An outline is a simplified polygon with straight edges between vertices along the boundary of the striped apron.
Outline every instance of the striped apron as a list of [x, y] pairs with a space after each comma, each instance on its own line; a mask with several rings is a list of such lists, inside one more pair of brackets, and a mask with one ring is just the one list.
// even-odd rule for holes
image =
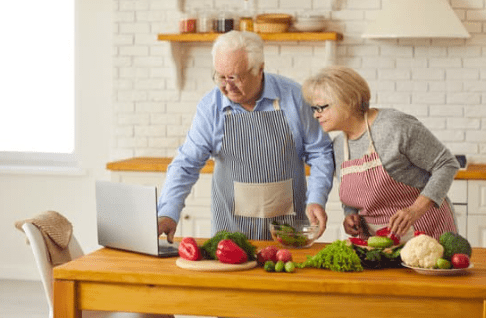
[[[369, 235], [374, 235], [377, 229], [388, 226], [390, 217], [399, 210], [411, 206], [420, 194], [420, 190], [392, 179], [385, 170], [379, 157], [374, 147], [366, 114], [365, 119], [367, 123], [367, 134], [370, 141], [367, 153], [361, 158], [349, 160], [349, 148], [347, 136], [344, 140], [344, 160], [341, 166], [341, 181], [339, 191], [340, 200], [345, 205], [359, 209], [359, 213], [367, 224]], [[456, 231], [453, 212], [446, 199], [439, 208], [433, 206], [419, 219], [413, 225], [406, 235], [401, 238], [402, 243], [413, 237], [414, 230], [422, 231], [438, 240], [443, 231]], [[361, 238], [367, 239], [367, 234], [363, 234]]]
[[215, 158], [215, 165], [212, 183], [212, 233], [222, 230], [233, 232], [237, 231], [246, 234], [249, 239], [260, 240], [271, 240], [269, 225], [273, 220], [290, 223], [295, 219], [306, 219], [305, 210], [306, 185], [304, 164], [298, 155], [289, 125], [277, 99], [273, 103], [274, 111], [249, 112], [234, 114], [229, 110], [225, 113], [224, 128], [224, 134], [220, 153]]

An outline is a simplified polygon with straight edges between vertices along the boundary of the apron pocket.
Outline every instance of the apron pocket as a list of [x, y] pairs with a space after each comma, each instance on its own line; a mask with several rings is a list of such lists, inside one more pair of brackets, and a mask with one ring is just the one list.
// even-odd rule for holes
[[271, 218], [286, 215], [295, 215], [293, 201], [292, 178], [284, 181], [268, 183], [246, 183], [234, 182], [235, 210], [235, 215], [244, 217]]

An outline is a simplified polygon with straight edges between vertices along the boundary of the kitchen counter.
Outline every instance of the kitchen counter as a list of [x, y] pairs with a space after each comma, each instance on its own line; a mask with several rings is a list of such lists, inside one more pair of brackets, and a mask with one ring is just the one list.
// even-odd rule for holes
[[[161, 158], [155, 157], [137, 157], [129, 159], [111, 162], [106, 165], [107, 169], [113, 171], [127, 171], [150, 172], [166, 172], [172, 158], [162, 157]], [[459, 170], [455, 177], [456, 180], [486, 180], [486, 164], [469, 164], [466, 169]], [[201, 171], [201, 173], [206, 173], [210, 174], [213, 173], [214, 163], [212, 160], [208, 160], [208, 161]], [[309, 176], [310, 168], [306, 165], [306, 171]]]
[[[471, 261], [475, 265], [463, 275], [453, 276], [421, 275], [408, 268], [371, 270], [360, 272], [336, 272], [320, 269], [298, 269], [293, 273], [268, 273], [259, 267], [248, 270], [232, 272], [203, 272], [187, 270], [177, 267], [175, 258], [160, 258], [105, 248], [103, 248], [75, 260], [54, 268], [54, 307], [55, 317], [70, 318], [80, 317], [80, 310], [95, 310], [149, 312], [172, 314], [229, 317], [320, 317], [371, 317], [375, 318], [396, 317], [450, 318], [463, 317], [486, 318], [486, 248], [474, 248]], [[314, 256], [326, 243], [316, 243], [309, 249], [291, 249], [295, 262], [305, 261], [307, 255]], [[259, 248], [275, 244], [270, 241], [253, 241]]]

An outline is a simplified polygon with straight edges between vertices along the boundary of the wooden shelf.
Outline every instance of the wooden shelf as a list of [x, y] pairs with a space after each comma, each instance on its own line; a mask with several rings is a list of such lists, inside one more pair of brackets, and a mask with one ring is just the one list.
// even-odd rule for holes
[[[258, 33], [264, 41], [285, 42], [315, 42], [320, 41], [325, 43], [325, 53], [322, 60], [324, 65], [334, 65], [336, 58], [336, 43], [344, 38], [341, 33], [334, 32], [287, 32], [283, 33]], [[176, 71], [176, 87], [180, 90], [183, 85], [183, 77], [182, 72], [183, 64], [182, 57], [185, 43], [209, 43], [214, 41], [222, 33], [184, 33], [180, 34], [158, 34], [158, 40], [168, 42], [171, 50], [171, 63]]]
[[[343, 39], [342, 34], [335, 32], [288, 32], [284, 33], [258, 33], [261, 38], [265, 41], [339, 41]], [[184, 42], [213, 42], [221, 33], [184, 33], [182, 34], [158, 34], [158, 41]]]

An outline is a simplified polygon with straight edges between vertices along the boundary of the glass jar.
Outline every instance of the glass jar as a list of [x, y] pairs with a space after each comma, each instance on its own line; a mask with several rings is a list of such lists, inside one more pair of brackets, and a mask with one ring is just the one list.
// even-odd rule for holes
[[253, 19], [252, 17], [242, 16], [244, 17], [240, 17], [239, 26], [239, 30], [242, 31], [252, 31], [254, 30], [253, 23]]
[[215, 31], [219, 33], [225, 33], [235, 29], [235, 20], [233, 14], [227, 7], [219, 12], [218, 18], [215, 21]]
[[239, 30], [242, 31], [252, 31], [254, 30], [254, 26], [253, 15], [251, 12], [248, 0], [245, 0], [243, 9], [242, 14], [239, 21]]
[[198, 16], [197, 29], [198, 32], [203, 33], [207, 33], [212, 32], [215, 30], [213, 28], [214, 14], [213, 10], [209, 7], [204, 7], [200, 12]]
[[196, 33], [197, 31], [197, 14], [195, 10], [190, 10], [188, 11], [183, 13], [180, 20], [179, 25], [179, 29], [180, 33]]

